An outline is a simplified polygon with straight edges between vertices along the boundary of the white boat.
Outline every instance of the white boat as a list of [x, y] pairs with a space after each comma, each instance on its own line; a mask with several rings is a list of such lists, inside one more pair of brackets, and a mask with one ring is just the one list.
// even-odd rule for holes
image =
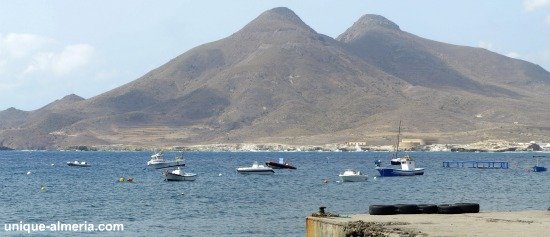
[[344, 173], [338, 175], [342, 180], [342, 182], [358, 182], [367, 181], [368, 178], [366, 174], [364, 174], [359, 171], [355, 171], [351, 169], [345, 170]]
[[185, 161], [182, 156], [180, 156], [176, 157], [176, 159], [172, 161], [168, 161], [164, 159], [164, 156], [162, 152], [160, 152], [151, 156], [151, 159], [146, 163], [149, 167], [157, 169], [174, 167], [185, 166]]
[[166, 181], [194, 181], [196, 178], [196, 174], [192, 173], [187, 173], [180, 169], [180, 167], [177, 167], [176, 169], [169, 171], [167, 170], [163, 173]]
[[274, 172], [274, 171], [271, 167], [267, 167], [263, 165], [258, 164], [258, 162], [254, 162], [252, 166], [248, 167], [241, 167], [237, 168], [237, 172], [243, 174], [273, 174]]
[[77, 160], [73, 161], [67, 162], [68, 167], [69, 166], [85, 167], [89, 167], [92, 166], [88, 163], [83, 161], [78, 161]]

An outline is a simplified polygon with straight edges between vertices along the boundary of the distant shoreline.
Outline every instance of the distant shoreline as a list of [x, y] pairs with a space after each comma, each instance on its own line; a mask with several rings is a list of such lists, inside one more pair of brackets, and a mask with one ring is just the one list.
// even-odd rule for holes
[[[24, 151], [28, 150], [59, 151], [157, 151], [161, 150], [165, 151], [182, 152], [395, 152], [395, 146], [390, 145], [378, 146], [352, 146], [344, 144], [308, 145], [293, 145], [273, 143], [235, 143], [233, 144], [211, 144], [199, 145], [177, 146], [161, 146], [149, 147], [134, 145], [122, 145], [124, 144], [91, 146], [84, 145], [61, 148], [49, 149], [14, 149], [3, 147], [0, 150], [11, 150]], [[498, 140], [494, 140], [467, 144], [441, 144], [419, 145], [400, 149], [400, 152], [412, 152], [416, 151], [431, 152], [550, 152], [550, 143], [542, 143], [544, 142], [517, 143]]]

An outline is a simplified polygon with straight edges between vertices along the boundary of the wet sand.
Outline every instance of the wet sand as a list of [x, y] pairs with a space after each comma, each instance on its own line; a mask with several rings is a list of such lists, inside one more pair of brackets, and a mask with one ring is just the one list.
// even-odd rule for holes
[[322, 222], [334, 225], [344, 226], [344, 230], [349, 232], [350, 226], [354, 228], [362, 226], [375, 232], [391, 236], [550, 236], [550, 211], [520, 211], [518, 212], [486, 212], [462, 214], [427, 214], [377, 215], [361, 214], [335, 218], [323, 218]]

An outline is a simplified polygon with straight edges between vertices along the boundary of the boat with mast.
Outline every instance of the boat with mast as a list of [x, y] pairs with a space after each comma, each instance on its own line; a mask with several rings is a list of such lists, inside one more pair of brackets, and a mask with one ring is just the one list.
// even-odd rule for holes
[[389, 167], [382, 167], [380, 160], [375, 161], [375, 165], [376, 165], [375, 169], [380, 173], [380, 176], [405, 176], [424, 175], [424, 168], [416, 168], [416, 164], [412, 157], [408, 156], [408, 155], [401, 157], [398, 156], [399, 146], [399, 141], [401, 126], [401, 120], [399, 123], [398, 141], [397, 142], [395, 157], [396, 161], [399, 161], [400, 169]]
[[394, 156], [395, 157], [390, 160], [391, 165], [401, 165], [401, 162], [412, 158], [408, 156], [410, 155], [406, 155], [402, 157], [397, 156], [399, 155], [400, 133], [401, 131], [401, 121], [399, 121], [398, 132], [397, 137], [396, 148]]

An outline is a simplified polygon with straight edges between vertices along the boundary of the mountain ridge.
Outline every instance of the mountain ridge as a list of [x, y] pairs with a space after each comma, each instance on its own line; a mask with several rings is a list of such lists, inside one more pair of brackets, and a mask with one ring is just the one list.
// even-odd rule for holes
[[368, 14], [363, 16], [336, 39], [317, 33], [288, 8], [274, 8], [263, 13], [239, 30], [225, 38], [195, 47], [131, 82], [88, 99], [70, 95], [37, 110], [28, 112], [11, 109], [0, 111], [0, 140], [4, 146], [20, 149], [125, 144], [144, 147], [265, 141], [318, 144], [363, 139], [376, 143], [388, 142], [387, 134], [395, 132], [396, 121], [405, 120], [406, 129], [416, 136], [435, 136], [441, 140], [466, 142], [505, 137], [517, 139], [548, 139], [550, 106], [546, 99], [549, 94], [550, 73], [533, 64], [471, 47], [452, 45], [425, 39], [401, 30], [398, 25], [379, 15]]

